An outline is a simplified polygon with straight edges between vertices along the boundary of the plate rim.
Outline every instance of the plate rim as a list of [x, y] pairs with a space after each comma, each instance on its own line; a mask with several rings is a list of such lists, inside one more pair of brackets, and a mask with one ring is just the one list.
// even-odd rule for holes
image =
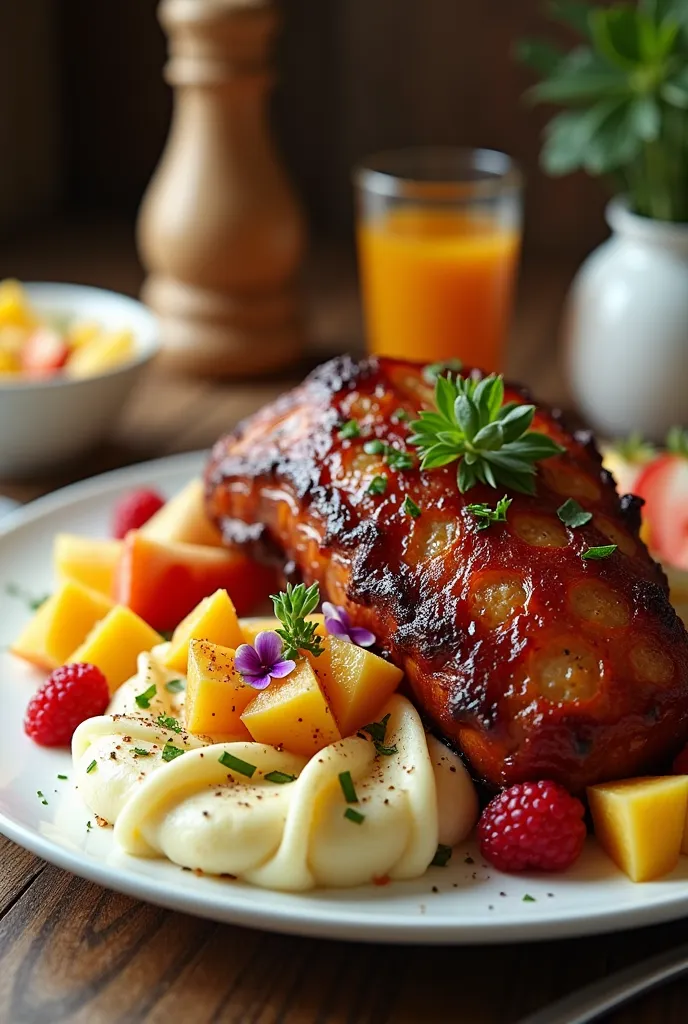
[[[175, 910], [223, 922], [289, 934], [354, 941], [436, 945], [501, 944], [576, 937], [641, 927], [677, 919], [688, 914], [688, 884], [684, 884], [679, 895], [664, 891], [642, 905], [629, 905], [597, 911], [568, 909], [564, 917], [554, 911], [532, 920], [495, 918], [491, 920], [439, 919], [419, 913], [417, 921], [405, 915], [385, 913], [384, 903], [377, 900], [375, 920], [364, 919], [344, 902], [320, 904], [307, 893], [285, 894], [301, 903], [296, 907], [251, 903], [250, 888], [234, 890], [228, 898], [218, 902], [216, 886], [232, 884], [208, 876], [208, 892], [172, 885], [168, 880], [137, 873], [127, 866], [99, 862], [92, 854], [85, 859], [81, 850], [73, 852], [0, 810], [0, 834], [48, 862], [111, 890]], [[207, 448], [134, 463], [81, 480], [36, 499], [7, 514], [0, 523], [0, 540], [82, 499], [97, 498], [149, 475], [159, 478], [184, 472], [197, 473], [207, 455]], [[524, 884], [544, 877], [524, 874], [519, 877]]]

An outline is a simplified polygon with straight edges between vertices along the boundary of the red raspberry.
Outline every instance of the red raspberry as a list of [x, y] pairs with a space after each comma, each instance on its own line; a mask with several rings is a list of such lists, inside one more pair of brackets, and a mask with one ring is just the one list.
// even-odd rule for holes
[[477, 833], [482, 855], [498, 869], [505, 872], [516, 872], [531, 869], [553, 871], [564, 870], [577, 859], [583, 847], [586, 836], [583, 804], [571, 795], [560, 785], [550, 780], [517, 784], [498, 795], [485, 808], [478, 824]]
[[72, 663], [60, 667], [53, 671], [46, 681], [34, 695], [28, 705], [24, 722], [25, 732], [38, 744], [46, 746], [59, 746], [68, 745], [77, 726], [86, 719], [104, 713], [110, 700], [108, 685], [105, 676], [96, 666], [86, 663]]
[[130, 530], [137, 529], [143, 526], [165, 503], [164, 499], [155, 491], [148, 489], [142, 489], [130, 493], [121, 499], [115, 507], [113, 519], [113, 536], [119, 539], [123, 538]]
[[688, 745], [678, 754], [673, 763], [673, 773], [679, 775], [688, 775]]

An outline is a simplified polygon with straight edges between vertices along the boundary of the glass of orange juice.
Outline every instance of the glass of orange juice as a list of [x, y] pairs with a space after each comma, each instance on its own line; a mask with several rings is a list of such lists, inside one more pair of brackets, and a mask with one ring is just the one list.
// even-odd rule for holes
[[522, 205], [520, 172], [514, 162], [504, 153], [485, 149], [419, 148], [382, 153], [369, 159], [353, 173], [357, 199], [357, 240], [368, 349], [374, 354], [432, 363], [458, 357], [464, 364], [500, 372], [520, 246]]

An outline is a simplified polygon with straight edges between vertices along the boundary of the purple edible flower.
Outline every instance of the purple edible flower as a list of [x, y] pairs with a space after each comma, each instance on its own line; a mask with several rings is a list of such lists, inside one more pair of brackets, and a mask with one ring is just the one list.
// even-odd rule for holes
[[364, 628], [352, 626], [349, 615], [344, 607], [327, 602], [323, 602], [322, 607], [325, 618], [325, 626], [328, 632], [342, 640], [353, 643], [362, 647], [370, 647], [375, 643], [376, 637], [372, 632]]
[[283, 641], [275, 631], [262, 631], [257, 634], [254, 644], [241, 644], [235, 651], [235, 667], [247, 684], [258, 690], [265, 689], [273, 679], [281, 679], [290, 674], [295, 667], [295, 661], [290, 659], [281, 659]]

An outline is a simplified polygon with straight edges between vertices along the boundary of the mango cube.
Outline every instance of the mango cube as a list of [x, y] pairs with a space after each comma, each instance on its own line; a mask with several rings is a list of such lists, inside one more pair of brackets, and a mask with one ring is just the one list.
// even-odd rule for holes
[[53, 547], [53, 558], [55, 574], [59, 580], [70, 579], [75, 580], [109, 597], [113, 594], [115, 575], [122, 549], [122, 541], [110, 539], [98, 539], [63, 533], [56, 536]]
[[327, 745], [342, 738], [332, 711], [310, 662], [306, 659], [300, 659], [292, 673], [283, 680], [274, 680], [269, 687], [258, 693], [240, 717], [255, 741], [274, 746], [283, 745], [288, 751], [309, 757]]
[[18, 281], [10, 279], [0, 282], [0, 325], [8, 325], [25, 328], [30, 328], [36, 326], [38, 321], [30, 306], [26, 292]]
[[168, 652], [164, 660], [165, 666], [185, 674], [189, 657], [189, 645], [191, 640], [205, 640], [222, 647], [234, 649], [243, 642], [243, 638], [234, 606], [225, 589], [218, 589], [215, 593], [203, 599], [175, 629]]
[[141, 532], [152, 539], [164, 542], [176, 542], [221, 547], [223, 543], [220, 531], [209, 519], [205, 510], [204, 491], [203, 481], [199, 478], [191, 481], [184, 489], [171, 499], [141, 528]]
[[129, 329], [110, 333], [103, 333], [73, 350], [65, 367], [67, 375], [73, 378], [82, 378], [107, 372], [132, 359], [135, 354], [135, 348], [133, 334]]
[[68, 660], [70, 654], [84, 639], [97, 622], [105, 617], [113, 606], [113, 602], [101, 594], [88, 588], [77, 582], [69, 580], [60, 585], [56, 592], [41, 605], [31, 620], [11, 647], [12, 653], [50, 672]]
[[185, 726], [189, 732], [214, 737], [230, 737], [236, 739], [251, 739], [250, 734], [241, 720], [241, 713], [255, 697], [256, 691], [244, 682], [234, 665], [235, 650], [203, 640], [191, 639], [189, 646], [187, 685], [184, 709]]
[[362, 726], [374, 721], [380, 709], [397, 688], [403, 676], [402, 670], [368, 650], [334, 636], [328, 636], [325, 642], [325, 651], [321, 656], [311, 661], [335, 716], [340, 731], [343, 736], [351, 735]]
[[100, 668], [107, 680], [110, 692], [114, 693], [121, 684], [133, 676], [136, 671], [138, 655], [143, 652], [162, 642], [163, 638], [129, 608], [117, 605], [94, 627], [81, 645], [65, 660], [71, 662], [88, 662]]
[[597, 840], [608, 855], [633, 881], [639, 882], [652, 880], [673, 870], [678, 862], [685, 827], [688, 802], [688, 776], [642, 777], [589, 787], [587, 792]]

